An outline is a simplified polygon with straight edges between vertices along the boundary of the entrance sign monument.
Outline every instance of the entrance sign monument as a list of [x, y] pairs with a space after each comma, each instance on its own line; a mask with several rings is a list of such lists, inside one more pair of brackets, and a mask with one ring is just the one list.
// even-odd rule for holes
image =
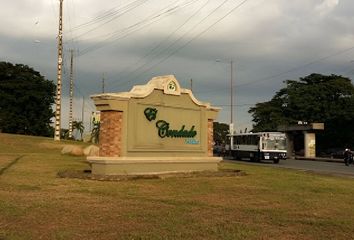
[[102, 175], [150, 174], [212, 170], [216, 171], [221, 158], [213, 156], [213, 121], [221, 109], [199, 101], [194, 97], [191, 90], [181, 88], [178, 82], [173, 75], [154, 77], [147, 84], [134, 86], [130, 92], [112, 93], [105, 93], [91, 96], [100, 115], [99, 157], [88, 157], [87, 161], [91, 164], [92, 174]]

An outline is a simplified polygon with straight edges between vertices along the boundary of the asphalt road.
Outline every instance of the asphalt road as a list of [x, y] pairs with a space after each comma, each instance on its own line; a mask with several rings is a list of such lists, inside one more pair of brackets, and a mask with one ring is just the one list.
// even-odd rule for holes
[[289, 159], [285, 160], [281, 160], [278, 165], [271, 162], [263, 162], [257, 163], [246, 160], [223, 160], [226, 162], [245, 164], [251, 165], [255, 165], [271, 167], [280, 168], [297, 169], [303, 171], [315, 172], [316, 173], [330, 175], [338, 176], [342, 176], [354, 178], [354, 165], [345, 166], [344, 162], [339, 163], [337, 162], [312, 161], [304, 160], [296, 160]]

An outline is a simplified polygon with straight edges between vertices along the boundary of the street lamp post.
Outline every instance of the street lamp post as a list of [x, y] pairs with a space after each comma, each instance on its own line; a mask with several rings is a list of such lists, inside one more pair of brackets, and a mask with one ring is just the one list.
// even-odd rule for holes
[[[234, 144], [232, 135], [234, 132], [233, 114], [233, 105], [234, 107], [233, 100], [233, 60], [230, 60], [230, 123], [229, 127], [230, 139], [230, 149], [232, 149], [233, 144]], [[215, 60], [218, 62], [223, 62], [220, 60]], [[225, 62], [223, 63], [227, 63], [229, 62]]]
[[230, 116], [231, 114], [230, 119], [230, 123], [232, 126], [233, 129], [233, 62], [231, 59], [230, 64], [230, 92], [230, 109], [231, 111]]
[[[230, 134], [233, 133], [231, 130], [233, 131], [233, 125], [234, 127], [233, 120], [233, 108], [234, 104], [233, 95], [233, 65], [233, 60], [230, 60], [230, 130]], [[228, 63], [229, 62], [224, 62], [218, 59], [217, 58], [216, 62], [224, 63]]]

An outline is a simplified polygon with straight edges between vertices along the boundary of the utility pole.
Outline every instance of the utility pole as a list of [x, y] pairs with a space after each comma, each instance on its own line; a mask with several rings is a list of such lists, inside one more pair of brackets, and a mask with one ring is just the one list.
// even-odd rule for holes
[[231, 100], [230, 98], [231, 102], [230, 101], [231, 110], [230, 123], [233, 124], [233, 60], [231, 60], [230, 63], [231, 67], [230, 65], [231, 69], [230, 80], [230, 96]]
[[84, 97], [83, 95], [82, 102], [82, 124], [84, 124], [84, 110], [85, 104]]
[[230, 97], [230, 121], [229, 132], [231, 136], [230, 139], [230, 150], [232, 145], [233, 147], [234, 145], [234, 138], [232, 136], [234, 133], [234, 129], [235, 129], [233, 121], [233, 105], [234, 107], [233, 98], [233, 60], [231, 60], [230, 63]]
[[[234, 127], [233, 120], [233, 108], [234, 104], [233, 95], [233, 64], [233, 60], [230, 60], [230, 134], [232, 134], [233, 128]], [[228, 63], [228, 61], [226, 62], [220, 61], [222, 60], [217, 59], [216, 62], [224, 63]]]
[[190, 79], [190, 89], [192, 92], [193, 86], [193, 79]]
[[62, 52], [63, 48], [62, 43], [63, 21], [62, 23], [63, 9], [63, 0], [58, 0], [60, 1], [59, 14], [59, 23], [58, 44], [58, 54], [57, 75], [57, 84], [56, 101], [55, 122], [55, 128], [54, 141], [60, 141], [61, 120], [61, 101], [62, 73], [62, 60], [63, 62], [62, 56]]
[[105, 91], [105, 83], [104, 72], [102, 75], [102, 93], [106, 92]]
[[70, 64], [70, 96], [69, 113], [69, 139], [72, 139], [73, 127], [73, 53], [74, 53], [72, 49], [70, 52], [71, 53]]

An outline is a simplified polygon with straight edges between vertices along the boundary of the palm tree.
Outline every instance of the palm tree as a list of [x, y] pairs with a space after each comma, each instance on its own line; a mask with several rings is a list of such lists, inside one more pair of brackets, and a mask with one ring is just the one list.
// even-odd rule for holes
[[99, 137], [100, 127], [100, 122], [93, 122], [93, 128], [91, 134], [91, 142], [95, 143], [96, 145], [99, 141]]
[[61, 133], [60, 131], [61, 135], [61, 138], [64, 139], [69, 139], [69, 130], [67, 129], [61, 129]]
[[75, 129], [80, 132], [81, 138], [82, 140], [83, 136], [84, 126], [82, 121], [73, 121], [73, 127], [74, 131]]

